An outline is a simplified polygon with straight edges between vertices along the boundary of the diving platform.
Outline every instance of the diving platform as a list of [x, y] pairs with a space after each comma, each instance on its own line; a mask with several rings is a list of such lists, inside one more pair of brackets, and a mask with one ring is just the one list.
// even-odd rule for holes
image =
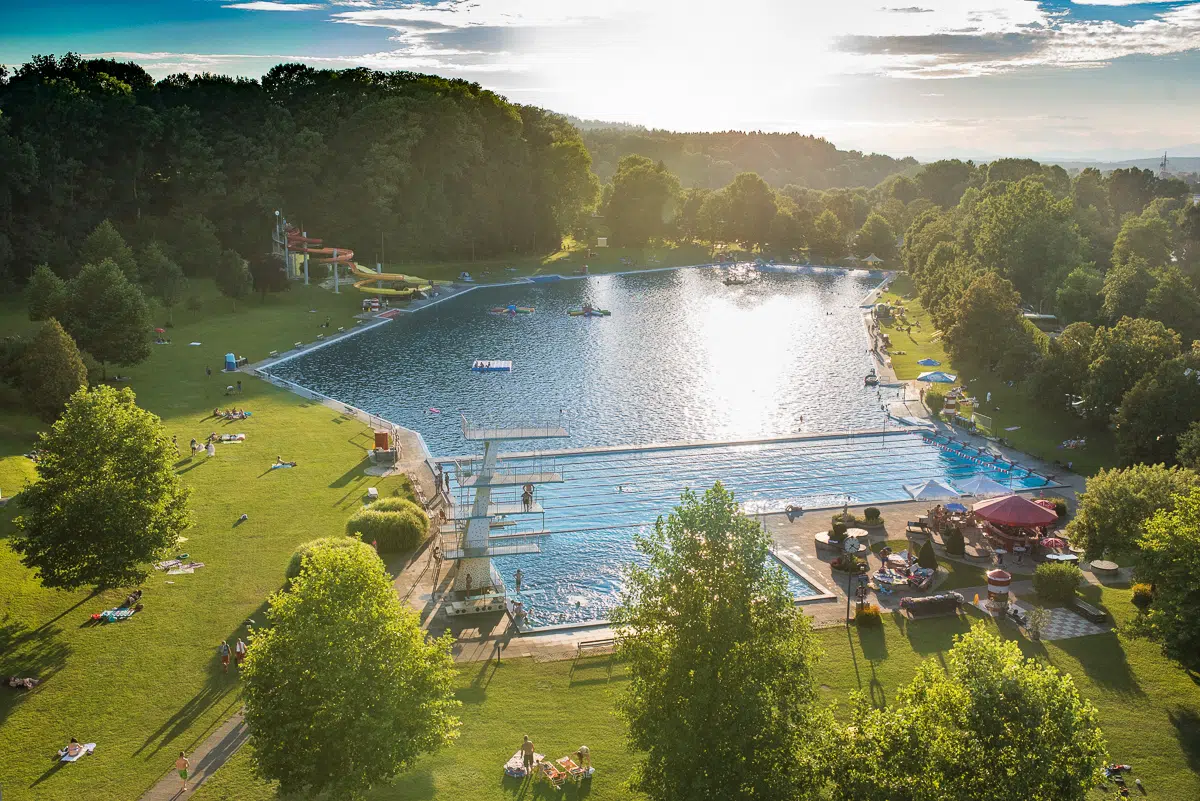
[[[544, 514], [545, 510], [540, 503], [533, 502], [528, 506], [519, 502], [497, 502], [489, 504], [485, 517]], [[475, 516], [470, 506], [457, 506], [454, 511], [452, 519], [457, 520], [471, 519]]]
[[523, 486], [529, 484], [564, 483], [563, 471], [550, 471], [548, 472], [526, 473], [496, 472], [489, 474], [477, 474], [459, 479], [459, 486], [463, 488], [499, 487]]
[[489, 537], [486, 547], [457, 546], [444, 550], [443, 558], [449, 561], [500, 556], [541, 553], [541, 538], [548, 535], [548, 532], [535, 532], [495, 537]]
[[554, 421], [523, 421], [502, 425], [490, 423], [472, 423], [465, 416], [461, 416], [462, 432], [465, 439], [469, 441], [493, 441], [556, 438], [569, 437], [569, 429], [562, 419]]

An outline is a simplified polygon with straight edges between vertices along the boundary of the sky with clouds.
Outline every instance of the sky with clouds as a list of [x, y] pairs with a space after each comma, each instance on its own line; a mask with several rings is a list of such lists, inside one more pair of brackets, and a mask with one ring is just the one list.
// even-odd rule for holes
[[580, 116], [685, 130], [751, 129], [806, 132], [826, 136], [842, 147], [927, 157], [944, 154], [984, 157], [1000, 154], [1123, 157], [1173, 150], [1178, 155], [1200, 155], [1200, 0], [1053, 0], [492, 0], [0, 0], [0, 63], [19, 64], [35, 53], [73, 52], [136, 60], [158, 78], [178, 71], [211, 71], [257, 77], [280, 61], [302, 61], [320, 67], [362, 66], [430, 72], [472, 80], [518, 101]]

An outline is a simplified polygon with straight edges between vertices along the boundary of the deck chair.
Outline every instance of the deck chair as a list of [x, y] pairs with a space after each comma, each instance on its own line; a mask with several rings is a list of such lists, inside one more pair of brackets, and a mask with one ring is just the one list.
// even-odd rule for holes
[[543, 761], [539, 763], [541, 776], [552, 786], [557, 789], [561, 789], [567, 777], [567, 773], [558, 769], [554, 764], [548, 761]]

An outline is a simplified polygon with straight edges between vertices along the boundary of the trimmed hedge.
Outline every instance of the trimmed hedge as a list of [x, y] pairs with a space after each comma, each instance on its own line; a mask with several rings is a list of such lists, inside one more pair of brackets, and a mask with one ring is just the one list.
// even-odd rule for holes
[[1067, 499], [1060, 497], [1050, 497], [1043, 499], [1054, 502], [1054, 510], [1058, 516], [1059, 520], [1065, 520], [1069, 515], [1069, 509]]
[[882, 617], [880, 608], [874, 604], [867, 604], [856, 612], [854, 621], [857, 626], [874, 628], [882, 625]]
[[927, 539], [921, 547], [918, 554], [918, 563], [920, 567], [930, 569], [937, 569], [938, 563], [934, 549], [931, 541]]
[[965, 539], [961, 529], [953, 528], [945, 532], [943, 536], [943, 540], [945, 549], [948, 555], [961, 556], [965, 554]]
[[1036, 568], [1033, 579], [1034, 589], [1040, 597], [1049, 602], [1058, 603], [1066, 603], [1075, 597], [1076, 589], [1083, 578], [1083, 572], [1074, 564], [1046, 562]]
[[864, 509], [865, 521], [871, 524], [878, 524], [882, 520], [880, 508], [874, 507], [867, 507]]
[[[347, 521], [346, 534], [356, 536], [369, 545], [374, 542], [380, 552], [397, 552], [414, 550], [424, 541], [429, 531], [429, 518], [421, 508], [414, 503], [401, 499], [382, 499], [356, 513]], [[378, 509], [377, 505], [386, 502], [386, 506], [398, 508]]]
[[1131, 601], [1140, 611], [1144, 612], [1149, 608], [1153, 601], [1153, 593], [1151, 585], [1146, 583], [1135, 583], [1132, 588], [1132, 594]]
[[299, 575], [303, 565], [303, 561], [315, 551], [322, 548], [369, 548], [370, 546], [350, 536], [331, 536], [310, 541], [302, 544], [294, 551], [289, 561], [285, 575], [289, 581]]
[[425, 513], [418, 504], [404, 497], [398, 496], [388, 496], [380, 498], [369, 504], [367, 508], [378, 511], [389, 512], [401, 512], [414, 511], [422, 515]]

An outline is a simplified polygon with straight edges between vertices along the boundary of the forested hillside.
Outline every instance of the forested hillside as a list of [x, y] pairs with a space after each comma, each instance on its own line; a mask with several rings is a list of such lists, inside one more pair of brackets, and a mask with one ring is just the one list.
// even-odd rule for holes
[[557, 248], [562, 238], [594, 205], [599, 187], [578, 132], [559, 115], [513, 104], [475, 84], [401, 72], [383, 73], [365, 69], [317, 70], [299, 64], [277, 65], [260, 81], [209, 75], [178, 75], [156, 82], [136, 64], [67, 57], [39, 56], [10, 75], [0, 70], [0, 277], [24, 281], [41, 262], [67, 277], [78, 268], [82, 241], [107, 218], [137, 247], [156, 240], [190, 275], [213, 271], [221, 246], [250, 257], [267, 249], [276, 208], [328, 240], [367, 252], [385, 231], [390, 258], [453, 258]]
[[681, 133], [621, 126], [605, 128], [583, 128], [583, 138], [593, 158], [593, 168], [602, 181], [611, 181], [621, 157], [634, 154], [663, 162], [670, 171], [677, 175], [683, 187], [717, 189], [726, 185], [740, 172], [756, 172], [773, 187], [780, 188], [790, 184], [816, 189], [874, 186], [890, 175], [917, 167], [917, 162], [914, 158], [896, 159], [889, 156], [840, 150], [823, 138], [793, 133], [767, 133], [757, 132]]

